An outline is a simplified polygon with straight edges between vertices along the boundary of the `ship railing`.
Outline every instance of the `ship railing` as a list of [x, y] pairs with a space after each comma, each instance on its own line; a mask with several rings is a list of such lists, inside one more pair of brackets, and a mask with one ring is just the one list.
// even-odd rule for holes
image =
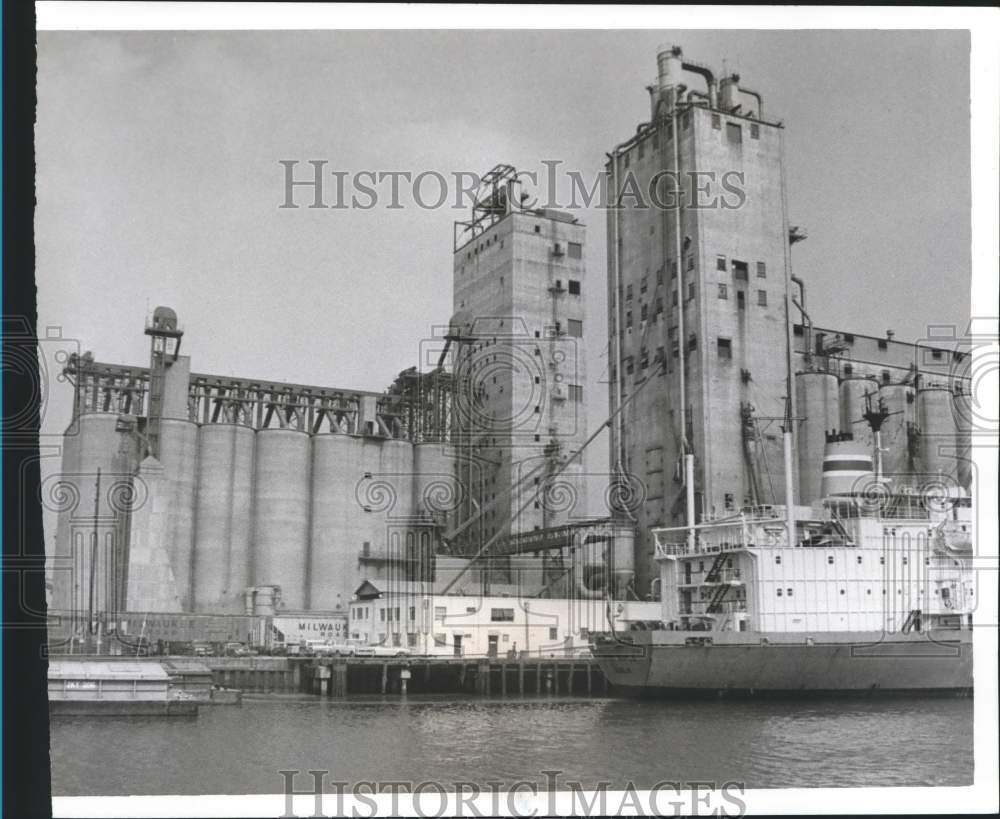
[[727, 568], [719, 571], [715, 580], [711, 581], [704, 581], [704, 575], [699, 575], [700, 579], [696, 579], [692, 576], [690, 579], [685, 575], [680, 585], [707, 586], [712, 586], [738, 583], [742, 583], [741, 570], [738, 568]]
[[697, 541], [693, 546], [685, 541], [663, 542], [657, 542], [654, 555], [659, 558], [675, 557], [679, 556], [716, 554], [722, 552], [742, 550], [751, 544], [741, 539], [731, 541], [714, 541], [708, 542], [701, 540]]

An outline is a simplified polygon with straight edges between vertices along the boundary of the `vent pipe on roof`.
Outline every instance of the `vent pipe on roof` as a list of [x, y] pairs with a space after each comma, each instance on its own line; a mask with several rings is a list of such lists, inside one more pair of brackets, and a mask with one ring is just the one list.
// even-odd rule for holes
[[705, 79], [707, 87], [707, 98], [709, 101], [709, 106], [713, 108], [716, 106], [716, 81], [713, 72], [706, 66], [696, 63], [685, 61], [682, 64], [683, 70], [701, 75]]
[[760, 93], [744, 87], [739, 88], [740, 93], [754, 98], [757, 103], [756, 118], [762, 120], [763, 118], [763, 110], [762, 97]]

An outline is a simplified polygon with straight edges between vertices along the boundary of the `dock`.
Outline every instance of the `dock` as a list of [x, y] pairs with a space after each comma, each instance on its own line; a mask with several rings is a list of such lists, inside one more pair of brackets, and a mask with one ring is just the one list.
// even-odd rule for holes
[[417, 694], [458, 693], [493, 696], [538, 694], [600, 696], [610, 693], [611, 688], [595, 659], [587, 657], [504, 658], [454, 657], [335, 658], [213, 657], [199, 659], [212, 670], [214, 684], [259, 693], [308, 693], [326, 697], [341, 697], [350, 694]]

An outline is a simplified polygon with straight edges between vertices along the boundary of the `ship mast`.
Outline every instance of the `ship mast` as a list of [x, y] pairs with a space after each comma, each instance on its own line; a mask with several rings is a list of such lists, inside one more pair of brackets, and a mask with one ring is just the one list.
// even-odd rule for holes
[[785, 487], [786, 522], [787, 546], [792, 547], [795, 543], [794, 477], [792, 467], [793, 461], [793, 423], [790, 394], [786, 399], [785, 406], [785, 419], [782, 427]]

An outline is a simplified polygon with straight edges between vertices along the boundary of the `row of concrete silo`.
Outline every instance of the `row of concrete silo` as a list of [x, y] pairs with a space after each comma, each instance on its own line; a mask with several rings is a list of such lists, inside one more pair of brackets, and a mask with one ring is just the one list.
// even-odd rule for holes
[[944, 384], [928, 383], [916, 388], [907, 384], [883, 383], [872, 377], [862, 376], [839, 378], [832, 372], [807, 371], [796, 374], [798, 412], [801, 418], [798, 439], [800, 503], [808, 504], [821, 499], [822, 464], [827, 432], [849, 433], [870, 452], [874, 451], [873, 429], [863, 417], [869, 400], [875, 410], [882, 400], [889, 414], [882, 423], [880, 433], [883, 476], [897, 486], [920, 485], [939, 476], [969, 488], [970, 472], [968, 453], [970, 443], [965, 398]]
[[[254, 586], [279, 585], [286, 609], [331, 610], [346, 606], [361, 577], [359, 559], [366, 550], [375, 562], [398, 544], [399, 551], [420, 541], [414, 533], [421, 511], [446, 510], [455, 492], [453, 463], [441, 444], [417, 444], [385, 438], [337, 434], [312, 434], [287, 428], [257, 430], [233, 424], [200, 424], [178, 419], [162, 419], [159, 459], [164, 468], [163, 497], [152, 502], [169, 502], [170, 514], [165, 541], [182, 611], [243, 613], [245, 589]], [[128, 480], [136, 461], [114, 455], [131, 435], [116, 432], [114, 415], [88, 414], [80, 417], [76, 446], [67, 441], [66, 480], [84, 485], [87, 476], [99, 468]], [[143, 610], [143, 600], [127, 600], [127, 609]], [[422, 528], [423, 546], [431, 546], [426, 527]]]

